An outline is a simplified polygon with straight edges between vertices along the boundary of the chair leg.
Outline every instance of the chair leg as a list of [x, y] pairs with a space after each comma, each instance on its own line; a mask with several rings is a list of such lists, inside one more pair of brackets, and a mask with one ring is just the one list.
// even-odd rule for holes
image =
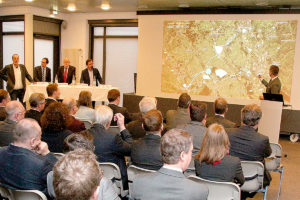
[[280, 170], [278, 171], [280, 174], [280, 181], [278, 193], [277, 200], [279, 200], [279, 199], [281, 192], [281, 186], [282, 182], [283, 174], [284, 167], [282, 166]]
[[268, 186], [266, 186], [264, 190], [264, 200], [267, 200], [267, 194]]

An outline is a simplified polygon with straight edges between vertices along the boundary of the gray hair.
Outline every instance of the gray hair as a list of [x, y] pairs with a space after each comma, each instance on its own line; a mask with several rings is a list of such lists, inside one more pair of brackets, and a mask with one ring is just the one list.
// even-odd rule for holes
[[38, 105], [43, 103], [45, 100], [45, 95], [41, 93], [35, 93], [31, 94], [31, 95], [29, 99], [30, 106], [34, 108], [38, 106]]
[[143, 98], [140, 102], [139, 104], [140, 112], [144, 114], [151, 110], [156, 109], [157, 105], [157, 99], [154, 97], [143, 97]]
[[68, 97], [64, 99], [62, 103], [67, 106], [67, 107], [69, 111], [77, 104], [75, 99], [70, 97]]
[[39, 125], [36, 120], [30, 118], [26, 118], [21, 120], [16, 124], [15, 129], [13, 132], [14, 133], [13, 137], [15, 142], [19, 142], [24, 143], [28, 140], [34, 138], [35, 138], [41, 133], [41, 129]]
[[245, 105], [243, 109], [241, 110], [241, 114], [242, 122], [246, 125], [250, 126], [254, 126], [258, 124], [262, 116], [262, 111], [260, 107], [258, 105], [254, 104], [248, 104], [250, 105]]
[[107, 106], [103, 105], [99, 106], [95, 111], [95, 123], [97, 123], [103, 125], [105, 128], [109, 123], [110, 125], [113, 116], [113, 112], [112, 109]]
[[9, 102], [8, 102], [5, 108], [5, 110], [8, 116], [8, 119], [12, 119], [14, 116], [15, 115], [21, 112], [25, 111], [24, 106], [18, 101], [11, 101]]

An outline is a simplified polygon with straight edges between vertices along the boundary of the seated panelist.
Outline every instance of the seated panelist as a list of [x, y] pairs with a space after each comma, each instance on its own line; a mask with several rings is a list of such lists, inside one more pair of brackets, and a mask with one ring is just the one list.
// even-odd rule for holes
[[92, 59], [88, 59], [87, 61], [86, 59], [86, 64], [87, 68], [83, 70], [82, 71], [80, 81], [80, 83], [84, 83], [89, 85], [90, 86], [99, 86], [97, 85], [102, 84], [102, 78], [98, 70], [99, 69], [97, 69], [93, 67], [93, 61]]
[[35, 82], [51, 82], [51, 69], [48, 67], [47, 66], [49, 62], [48, 58], [43, 58], [41, 62], [41, 65], [34, 68], [33, 74], [33, 78]]

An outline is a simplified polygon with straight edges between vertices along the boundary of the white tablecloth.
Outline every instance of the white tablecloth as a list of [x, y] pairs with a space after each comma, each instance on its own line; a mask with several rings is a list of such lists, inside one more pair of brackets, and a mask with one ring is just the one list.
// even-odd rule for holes
[[[109, 90], [113, 89], [117, 89], [117, 88], [109, 86], [110, 85], [101, 85], [97, 87], [93, 87], [78, 85], [61, 85], [57, 86], [59, 87], [61, 95], [60, 94], [60, 99], [63, 99], [67, 97], [71, 97], [77, 100], [81, 91], [90, 91], [92, 94], [92, 101], [103, 101], [107, 102], [107, 94]], [[24, 99], [24, 101], [28, 101], [31, 94], [34, 93], [43, 93], [47, 98], [47, 94], [46, 89], [47, 85], [46, 85], [30, 84], [32, 85], [27, 85], [25, 94]]]

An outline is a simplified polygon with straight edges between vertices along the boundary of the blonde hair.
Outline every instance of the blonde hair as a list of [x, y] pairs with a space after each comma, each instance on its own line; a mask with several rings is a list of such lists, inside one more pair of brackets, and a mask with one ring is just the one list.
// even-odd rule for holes
[[81, 91], [79, 95], [78, 103], [78, 107], [83, 106], [89, 107], [92, 108], [92, 99], [91, 101], [92, 93], [89, 91]]
[[211, 124], [206, 131], [205, 136], [204, 136], [200, 151], [199, 152], [195, 157], [197, 159], [201, 162], [204, 162], [212, 164], [215, 162], [220, 160], [228, 153], [230, 145], [229, 139], [227, 134], [223, 126], [218, 124]]

